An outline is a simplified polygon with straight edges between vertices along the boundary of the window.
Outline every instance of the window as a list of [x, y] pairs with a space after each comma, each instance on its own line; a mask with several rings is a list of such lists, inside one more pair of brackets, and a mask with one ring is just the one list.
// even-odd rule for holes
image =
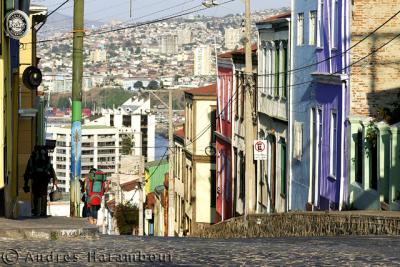
[[235, 74], [235, 93], [234, 91], [235, 99], [235, 108], [234, 113], [235, 111], [235, 117], [238, 117], [239, 115], [239, 92], [240, 84], [239, 75], [237, 71]]
[[175, 219], [175, 222], [177, 222], [178, 212], [178, 203], [179, 199], [178, 201], [178, 196], [176, 192], [175, 192], [174, 196], [175, 204], [175, 215], [174, 213], [175, 217], [174, 215]]
[[339, 13], [338, 0], [334, 0], [336, 1], [333, 1], [332, 13], [331, 28], [332, 26], [331, 34], [332, 32], [331, 40], [331, 44], [333, 48], [337, 48], [338, 44], [339, 24], [339, 17], [340, 19]]
[[355, 160], [356, 168], [355, 181], [361, 185], [362, 185], [363, 181], [363, 143], [364, 143], [362, 130], [360, 129], [357, 133], [356, 143], [356, 147], [355, 151], [356, 156]]
[[215, 208], [216, 206], [216, 172], [215, 170], [211, 170], [211, 176], [210, 181], [211, 179], [211, 191], [210, 189], [211, 195], [211, 202], [210, 206]]
[[286, 98], [287, 96], [287, 89], [288, 71], [288, 52], [287, 41], [285, 41], [283, 45], [282, 61], [283, 66], [283, 70], [282, 89], [282, 97]]
[[114, 126], [114, 116], [112, 113], [110, 116], [110, 126]]
[[123, 115], [123, 126], [127, 127], [131, 127], [131, 115]]
[[299, 13], [297, 17], [297, 45], [299, 45], [299, 46], [304, 44], [304, 13]]
[[376, 190], [378, 189], [378, 152], [377, 148], [378, 140], [378, 136], [374, 136], [374, 140], [369, 140], [369, 144], [368, 145], [370, 149], [369, 159], [370, 161], [370, 167], [369, 184], [370, 188]]
[[226, 107], [225, 92], [226, 94], [225, 89], [226, 89], [225, 82], [225, 77], [222, 77], [221, 81], [222, 83], [222, 87], [221, 85], [222, 90], [221, 105], [221, 118], [225, 120], [226, 118]]
[[240, 164], [239, 168], [240, 174], [239, 174], [240, 179], [239, 198], [244, 199], [245, 193], [245, 164], [243, 152], [241, 152], [243, 151], [239, 152], [239, 156]]
[[232, 94], [232, 84], [231, 77], [228, 77], [228, 81], [227, 96], [227, 121], [230, 121], [231, 119], [231, 104], [232, 100], [231, 102]]
[[317, 11], [315, 10], [311, 11], [310, 10], [309, 19], [309, 45], [314, 45], [316, 44], [317, 32]]
[[323, 45], [323, 37], [324, 33], [323, 24], [323, 20], [324, 14], [323, 16], [324, 10], [324, 0], [320, 0], [320, 3], [318, 15], [318, 32], [317, 37], [318, 37], [317, 41], [317, 45], [318, 47], [322, 47]]
[[330, 175], [334, 178], [336, 178], [337, 174], [337, 115], [336, 111], [332, 111], [331, 115], [330, 128]]
[[280, 44], [278, 40], [275, 44], [276, 49], [275, 50], [275, 55], [274, 60], [275, 58], [274, 71], [274, 76], [275, 81], [274, 86], [274, 95], [275, 97], [279, 95], [279, 90], [280, 82], [279, 84], [280, 68]]
[[282, 197], [286, 197], [286, 182], [287, 184], [286, 177], [287, 172], [286, 156], [286, 144], [284, 139], [281, 139], [281, 195]]
[[216, 141], [216, 136], [215, 134], [217, 122], [216, 121], [216, 111], [215, 109], [211, 111], [211, 143], [213, 143], [213, 145]]
[[263, 77], [262, 81], [263, 81], [262, 87], [262, 91], [265, 93], [267, 93], [268, 81], [268, 76], [269, 66], [268, 68], [269, 62], [269, 49], [266, 48], [268, 47], [264, 47], [263, 52], [263, 67], [262, 71]]
[[268, 81], [267, 86], [268, 94], [271, 95], [272, 95], [273, 82], [274, 78], [273, 73], [273, 69], [274, 51], [274, 45], [272, 42], [272, 46], [270, 42], [270, 48], [268, 51]]

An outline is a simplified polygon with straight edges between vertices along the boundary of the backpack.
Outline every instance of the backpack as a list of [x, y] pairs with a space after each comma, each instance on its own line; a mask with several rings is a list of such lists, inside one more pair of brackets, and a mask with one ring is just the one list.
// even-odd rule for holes
[[36, 149], [33, 151], [31, 159], [32, 161], [31, 163], [32, 173], [37, 174], [42, 174], [44, 173], [49, 174], [50, 170], [50, 159], [48, 155], [48, 153], [45, 147], [38, 147], [40, 146], [34, 148]]
[[96, 172], [90, 172], [87, 178], [86, 186], [87, 202], [88, 206], [95, 205], [93, 206], [101, 205], [101, 201], [102, 197], [104, 194], [104, 189], [106, 180], [106, 176], [104, 172], [98, 171], [94, 171]]

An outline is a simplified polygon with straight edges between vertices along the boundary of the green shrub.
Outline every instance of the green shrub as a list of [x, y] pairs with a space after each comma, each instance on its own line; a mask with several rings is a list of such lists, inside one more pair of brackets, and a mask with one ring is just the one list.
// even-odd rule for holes
[[139, 215], [139, 211], [138, 207], [135, 206], [130, 204], [119, 204], [116, 208], [115, 215], [119, 232], [122, 235], [132, 235], [133, 229], [138, 227]]

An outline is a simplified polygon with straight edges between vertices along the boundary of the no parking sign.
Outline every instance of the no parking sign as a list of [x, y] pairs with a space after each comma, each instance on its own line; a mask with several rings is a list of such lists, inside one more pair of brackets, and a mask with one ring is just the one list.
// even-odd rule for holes
[[254, 160], [266, 160], [267, 158], [267, 141], [265, 140], [255, 140], [254, 143]]

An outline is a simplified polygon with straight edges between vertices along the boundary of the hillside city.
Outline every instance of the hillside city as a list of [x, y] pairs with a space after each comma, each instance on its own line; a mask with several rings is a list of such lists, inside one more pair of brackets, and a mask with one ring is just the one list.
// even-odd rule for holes
[[[83, 90], [89, 90], [96, 87], [122, 88], [126, 90], [133, 90], [142, 87], [153, 89], [161, 87], [185, 87], [190, 88], [216, 81], [215, 70], [215, 52], [221, 53], [242, 47], [241, 40], [243, 36], [243, 18], [241, 14], [218, 17], [194, 16], [187, 18], [180, 18], [160, 23], [156, 23], [116, 32], [112, 32], [102, 35], [89, 36], [91, 32], [117, 27], [123, 27], [128, 24], [115, 21], [102, 25], [97, 25], [95, 29], [90, 30], [85, 38]], [[43, 72], [43, 86], [45, 91], [56, 92], [70, 91], [72, 87], [72, 45], [71, 38], [59, 41], [38, 43], [38, 52], [41, 59], [40, 66]], [[288, 10], [287, 9], [267, 10], [253, 14], [254, 21]], [[61, 29], [59, 33], [42, 35], [44, 40], [48, 39], [72, 37]], [[44, 31], [58, 22], [49, 20], [49, 24], [44, 27]], [[255, 24], [253, 37], [256, 41]], [[68, 24], [65, 18], [62, 18], [63, 23]]]

